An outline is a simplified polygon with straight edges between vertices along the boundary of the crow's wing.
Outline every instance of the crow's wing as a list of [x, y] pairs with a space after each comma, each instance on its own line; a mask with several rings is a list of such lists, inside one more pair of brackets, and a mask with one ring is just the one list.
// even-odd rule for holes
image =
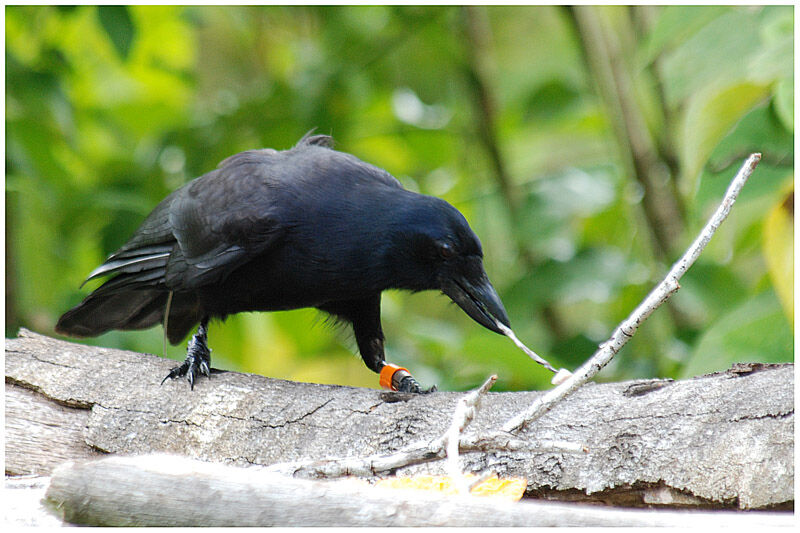
[[161, 286], [166, 290], [191, 290], [223, 278], [236, 268], [267, 249], [283, 233], [274, 216], [273, 199], [264, 163], [277, 152], [271, 150], [257, 150], [238, 154], [225, 160], [219, 168], [193, 181], [169, 195], [150, 214], [127, 243], [90, 274], [87, 280], [106, 275], [117, 274], [96, 291], [109, 295], [133, 289]]
[[169, 211], [169, 223], [177, 245], [167, 264], [165, 278], [167, 287], [179, 290], [191, 289], [223, 279], [233, 270], [269, 249], [285, 232], [278, 220], [273, 183], [269, 175], [269, 159], [278, 156], [274, 150], [256, 150], [242, 153], [227, 159], [220, 168], [196, 180], [183, 189], [172, 201]]
[[98, 289], [110, 293], [116, 293], [132, 288], [138, 288], [145, 285], [152, 287], [162, 284], [166, 267], [176, 243], [169, 223], [169, 210], [172, 202], [180, 190], [171, 194], [156, 206], [125, 245], [114, 253], [102, 264], [89, 274], [84, 283], [95, 278], [112, 274], [118, 275]]

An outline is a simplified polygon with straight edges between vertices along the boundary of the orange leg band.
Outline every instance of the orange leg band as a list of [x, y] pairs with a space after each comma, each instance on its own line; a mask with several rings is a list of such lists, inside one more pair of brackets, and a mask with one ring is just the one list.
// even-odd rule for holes
[[395, 391], [397, 390], [393, 382], [393, 379], [396, 372], [403, 371], [408, 374], [410, 374], [407, 369], [391, 363], [387, 363], [381, 370], [379, 377], [379, 383], [382, 388]]

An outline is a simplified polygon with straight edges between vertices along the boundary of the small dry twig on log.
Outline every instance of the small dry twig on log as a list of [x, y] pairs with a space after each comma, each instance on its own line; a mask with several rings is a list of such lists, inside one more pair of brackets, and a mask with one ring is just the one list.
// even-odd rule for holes
[[683, 255], [672, 267], [666, 276], [634, 311], [630, 316], [617, 327], [610, 338], [602, 344], [592, 357], [588, 360], [568, 379], [536, 400], [525, 411], [504, 424], [503, 430], [509, 432], [515, 431], [543, 415], [558, 402], [587, 382], [603, 368], [629, 340], [646, 318], [680, 288], [679, 280], [692, 265], [702, 252], [720, 225], [727, 217], [739, 193], [761, 159], [760, 152], [750, 155], [730, 184], [720, 205], [696, 239]]
[[458, 402], [455, 409], [451, 425], [443, 437], [446, 447], [448, 472], [455, 485], [457, 492], [461, 494], [468, 493], [470, 488], [459, 466], [459, 453], [460, 437], [464, 430], [475, 417], [481, 396], [487, 392], [497, 380], [497, 375], [492, 375], [484, 382], [482, 386], [462, 397]]
[[463, 436], [460, 440], [459, 447], [461, 451], [470, 452], [489, 452], [493, 451], [508, 452], [551, 453], [566, 453], [575, 454], [586, 453], [590, 450], [582, 444], [578, 443], [560, 440], [539, 440], [515, 438], [507, 432], [501, 431], [496, 431], [488, 434]]

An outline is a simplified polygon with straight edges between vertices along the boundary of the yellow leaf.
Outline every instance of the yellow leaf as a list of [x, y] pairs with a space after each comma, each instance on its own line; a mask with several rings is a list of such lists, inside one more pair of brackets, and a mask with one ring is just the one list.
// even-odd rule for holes
[[[448, 476], [417, 475], [409, 477], [396, 477], [379, 480], [374, 486], [385, 488], [430, 491], [437, 492], [448, 495], [457, 495], [455, 482]], [[524, 493], [528, 482], [523, 478], [511, 478], [501, 479], [494, 477], [486, 480], [474, 488], [470, 493], [476, 496], [500, 498], [511, 501], [518, 501]], [[465, 477], [469, 483], [477, 477], [472, 474], [466, 474]]]
[[698, 186], [698, 179], [703, 168], [714, 149], [742, 117], [769, 94], [769, 86], [743, 82], [725, 88], [710, 87], [692, 96], [684, 113], [680, 149], [684, 169], [678, 183], [681, 193], [689, 198], [695, 194]]
[[793, 324], [793, 209], [793, 186], [769, 212], [764, 223], [763, 251], [771, 280], [784, 310], [791, 324]]

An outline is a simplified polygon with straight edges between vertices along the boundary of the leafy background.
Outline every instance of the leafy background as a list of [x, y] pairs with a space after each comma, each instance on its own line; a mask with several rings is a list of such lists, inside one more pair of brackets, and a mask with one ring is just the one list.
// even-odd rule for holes
[[[6, 336], [14, 336], [21, 325], [49, 335], [58, 316], [83, 298], [93, 286], [78, 288], [85, 275], [126, 240], [160, 198], [237, 151], [262, 147], [289, 148], [310, 128], [335, 136], [338, 148], [387, 169], [409, 188], [445, 198], [463, 211], [484, 244], [487, 270], [503, 298], [518, 336], [559, 366], [574, 367], [587, 357], [658, 281], [702, 226], [744, 158], [756, 150], [765, 155], [729, 219], [682, 283], [682, 290], [652, 317], [603, 374], [602, 379], [690, 375], [723, 369], [737, 361], [792, 361], [793, 352], [793, 7], [762, 7], [298, 7], [6, 6]], [[505, 339], [478, 326], [441, 295], [388, 292], [382, 301], [388, 360], [410, 367], [420, 381], [456, 391], [475, 386], [490, 373], [500, 373], [499, 389], [546, 388], [549, 376]], [[214, 366], [283, 378], [376, 387], [376, 377], [359, 361], [350, 333], [326, 326], [314, 309], [278, 313], [242, 314], [210, 327]], [[142, 332], [113, 332], [86, 343], [161, 353], [162, 331], [155, 328]], [[170, 347], [169, 356], [182, 360], [183, 347]]]

